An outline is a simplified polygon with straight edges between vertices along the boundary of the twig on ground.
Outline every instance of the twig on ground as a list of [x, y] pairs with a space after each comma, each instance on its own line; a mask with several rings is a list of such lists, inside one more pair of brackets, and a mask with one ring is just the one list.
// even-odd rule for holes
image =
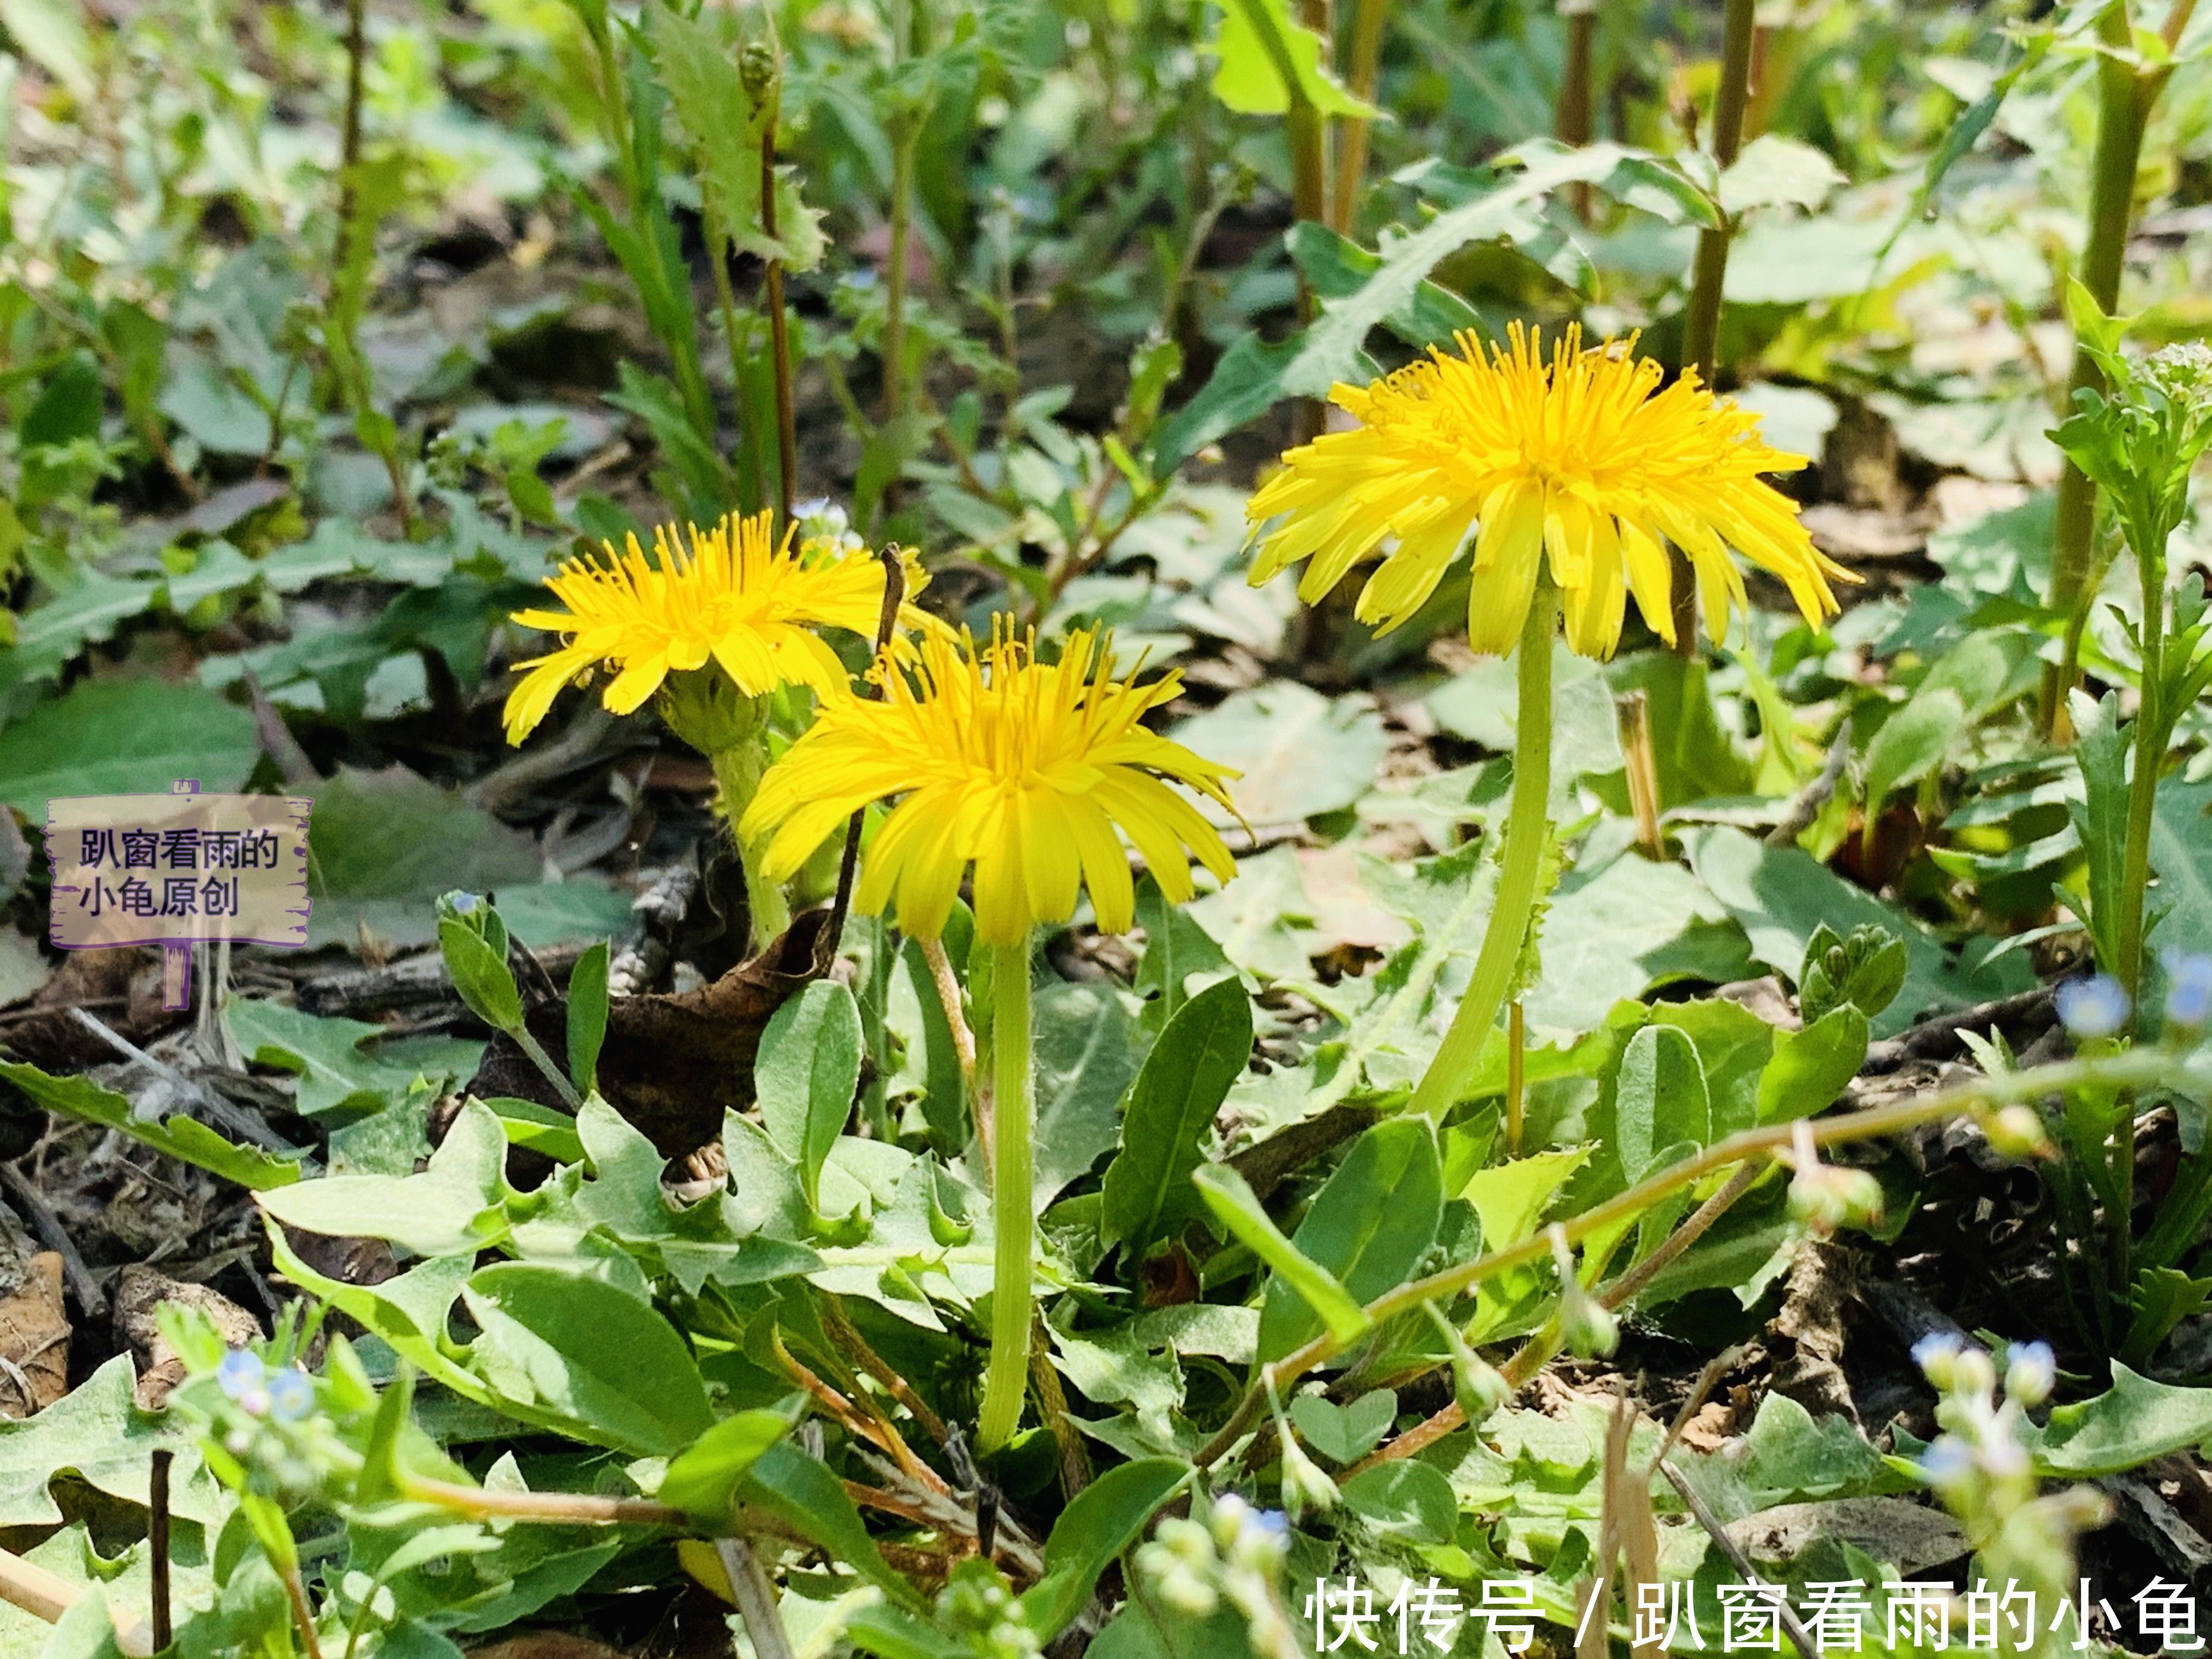
[[108, 1302], [61, 1220], [27, 1177], [12, 1164], [0, 1164], [0, 1183], [16, 1208], [22, 1211], [44, 1244], [61, 1256], [65, 1283], [86, 1317], [94, 1320], [106, 1316]]

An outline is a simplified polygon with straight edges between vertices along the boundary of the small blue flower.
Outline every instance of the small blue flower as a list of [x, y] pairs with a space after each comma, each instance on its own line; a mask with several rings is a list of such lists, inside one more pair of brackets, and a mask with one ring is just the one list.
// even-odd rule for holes
[[248, 1393], [258, 1388], [265, 1374], [265, 1368], [261, 1359], [252, 1352], [240, 1349], [228, 1352], [216, 1370], [217, 1381], [223, 1392], [234, 1400], [242, 1400]]
[[1911, 1354], [1915, 1364], [1924, 1372], [1955, 1357], [1962, 1345], [1956, 1333], [1942, 1331], [1932, 1331], [1920, 1338], [1913, 1345]]
[[2168, 982], [2164, 1016], [2167, 1024], [2191, 1029], [2204, 1025], [2212, 1016], [2212, 955], [2167, 950], [2161, 959]]
[[1255, 1510], [1245, 1519], [1246, 1528], [1277, 1540], [1287, 1540], [1290, 1529], [1289, 1517], [1281, 1510]]
[[1975, 1461], [1970, 1448], [1954, 1436], [1944, 1436], [1928, 1448], [1920, 1460], [1920, 1467], [1925, 1479], [1939, 1489], [1956, 1485], [1972, 1476]]
[[297, 1370], [283, 1369], [272, 1374], [267, 1387], [271, 1414], [278, 1422], [297, 1422], [312, 1412], [314, 1403], [314, 1388], [309, 1378]]
[[2039, 1406], [2050, 1397], [2057, 1381], [2055, 1357], [2049, 1345], [2040, 1340], [2014, 1345], [2008, 1349], [2004, 1385], [2008, 1396], [2027, 1406]]
[[449, 897], [449, 906], [457, 916], [466, 916], [475, 913], [482, 901], [476, 894], [465, 891], [457, 891]]
[[2109, 1037], [2124, 1028], [2130, 1013], [2130, 1001], [2124, 989], [2111, 975], [2100, 974], [2069, 982], [2058, 987], [2055, 998], [2058, 1016], [2069, 1034], [2079, 1040]]

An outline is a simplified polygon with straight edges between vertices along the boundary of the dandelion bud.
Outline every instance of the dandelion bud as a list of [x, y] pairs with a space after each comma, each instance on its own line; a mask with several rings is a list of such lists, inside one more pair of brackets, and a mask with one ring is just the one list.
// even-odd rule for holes
[[738, 60], [738, 76], [740, 85], [747, 98], [755, 104], [763, 102], [778, 80], [780, 68], [775, 52], [763, 43], [752, 41], [740, 51]]

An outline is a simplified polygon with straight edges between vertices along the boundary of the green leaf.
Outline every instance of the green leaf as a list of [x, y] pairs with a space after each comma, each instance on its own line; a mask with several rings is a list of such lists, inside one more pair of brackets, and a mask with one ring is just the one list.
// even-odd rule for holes
[[1771, 1058], [1759, 1077], [1758, 1090], [1758, 1120], [1762, 1125], [1815, 1115], [1833, 1103], [1864, 1063], [1869, 1042], [1867, 1016], [1853, 1003], [1831, 1009], [1802, 1031], [1778, 1035]]
[[222, 1018], [240, 1051], [250, 1061], [296, 1074], [295, 1109], [311, 1119], [372, 1112], [403, 1096], [419, 1078], [439, 1086], [472, 1077], [481, 1058], [483, 1044], [452, 1039], [391, 1039], [381, 1026], [351, 1020], [317, 1016], [266, 999], [232, 997], [223, 1004]]
[[588, 948], [572, 967], [567, 991], [566, 1058], [572, 1082], [580, 1093], [589, 1094], [596, 1089], [596, 1069], [608, 1022], [610, 946], [603, 940]]
[[1289, 1408], [1290, 1419], [1307, 1444], [1340, 1466], [1355, 1463], [1377, 1445], [1395, 1420], [1397, 1407], [1396, 1394], [1390, 1389], [1378, 1388], [1340, 1406], [1320, 1394], [1301, 1394], [1293, 1399]]
[[[1382, 719], [1372, 698], [1358, 692], [1332, 699], [1294, 680], [1276, 680], [1235, 692], [1219, 705], [1180, 723], [1171, 734], [1175, 741], [1241, 774], [1229, 787], [1238, 814], [1251, 825], [1287, 825], [1350, 806], [1369, 790], [1375, 770], [1389, 747]], [[1226, 828], [1234, 820], [1217, 804], [1200, 802], [1209, 820]]]
[[712, 22], [725, 14], [709, 9], [694, 21], [660, 3], [646, 12], [663, 82], [678, 121], [691, 137], [697, 155], [700, 180], [737, 250], [763, 259], [780, 259], [791, 271], [808, 271], [819, 264], [825, 250], [820, 212], [805, 205], [793, 169], [778, 167], [775, 198], [777, 234], [771, 239], [762, 228], [760, 141], [772, 109], [753, 106], [736, 70], [739, 46], [721, 38]]
[[1323, 40], [1291, 18], [1287, 0], [1223, 0], [1223, 21], [1212, 49], [1219, 60], [1211, 89], [1224, 107], [1241, 114], [1280, 115], [1289, 110], [1294, 95], [1321, 114], [1368, 119], [1380, 113], [1344, 88], [1322, 65]]
[[1101, 1156], [1115, 1146], [1119, 1132], [1117, 1108], [1138, 1071], [1141, 1052], [1128, 1015], [1117, 991], [1100, 985], [1055, 981], [1035, 990], [1035, 1058], [1038, 1113], [1035, 1140], [1035, 1200], [1040, 1211], [1069, 1183], [1086, 1174]]
[[493, 1397], [482, 1381], [448, 1356], [447, 1333], [449, 1312], [474, 1267], [475, 1250], [438, 1257], [413, 1265], [394, 1278], [374, 1285], [356, 1285], [318, 1273], [294, 1252], [283, 1228], [272, 1220], [268, 1229], [273, 1261], [285, 1278], [360, 1324], [428, 1376], [477, 1405], [489, 1405]]
[[1441, 1471], [1418, 1459], [1407, 1458], [1384, 1461], [1350, 1479], [1340, 1488], [1344, 1505], [1381, 1536], [1403, 1544], [1436, 1546], [1450, 1545], [1457, 1533], [1459, 1505], [1450, 1481]]
[[197, 1431], [176, 1415], [144, 1412], [135, 1403], [133, 1364], [129, 1356], [120, 1355], [106, 1362], [63, 1398], [27, 1419], [0, 1418], [0, 1525], [13, 1528], [57, 1525], [66, 1518], [48, 1491], [55, 1479], [73, 1475], [111, 1497], [143, 1508], [149, 1507], [150, 1453], [166, 1447], [178, 1454], [172, 1476], [172, 1512], [210, 1528], [221, 1523], [229, 1507], [199, 1459]]
[[418, 774], [396, 765], [374, 773], [343, 766], [335, 776], [301, 790], [315, 801], [309, 827], [312, 946], [357, 945], [362, 929], [394, 946], [428, 944], [437, 937], [434, 900], [453, 890], [495, 895], [513, 936], [532, 948], [620, 932], [630, 925], [629, 899], [602, 881], [580, 876], [556, 884], [541, 884], [541, 860], [531, 839]]
[[818, 979], [784, 1003], [772, 1016], [762, 1037], [755, 1065], [755, 1089], [768, 1133], [777, 1148], [798, 1167], [808, 1205], [818, 1210], [820, 1170], [852, 1112], [860, 1068], [861, 1039], [859, 1013], [850, 991], [840, 982]]
[[1304, 1255], [1274, 1225], [1243, 1178], [1229, 1166], [1209, 1164], [1194, 1170], [1192, 1179], [1210, 1209], [1234, 1237], [1249, 1247], [1319, 1314], [1340, 1345], [1353, 1342], [1371, 1327], [1371, 1320], [1333, 1272]]
[[2083, 1479], [2122, 1473], [2169, 1453], [2199, 1445], [2212, 1438], [2212, 1389], [2158, 1383], [2116, 1362], [2112, 1365], [2112, 1388], [2089, 1400], [2056, 1407], [2045, 1424], [2024, 1424], [2020, 1433], [2041, 1477]]
[[1568, 150], [1531, 143], [1502, 163], [1524, 160], [1526, 165], [1474, 199], [1438, 214], [1419, 229], [1386, 243], [1376, 274], [1354, 295], [1324, 305], [1322, 316], [1302, 333], [1279, 343], [1265, 343], [1256, 332], [1243, 333], [1223, 356], [1205, 387], [1158, 430], [1152, 463], [1155, 475], [1164, 475], [1202, 446], [1262, 414], [1281, 398], [1326, 395], [1334, 381], [1362, 382], [1373, 377], [1375, 366], [1364, 350], [1367, 335], [1387, 318], [1404, 315], [1432, 270], [1449, 255], [1469, 243], [1517, 231], [1535, 232], [1532, 207], [1560, 185], [1603, 179], [1634, 152], [1607, 143]]
[[741, 1497], [788, 1522], [837, 1561], [884, 1589], [895, 1603], [917, 1612], [922, 1609], [921, 1598], [904, 1577], [895, 1571], [883, 1558], [839, 1478], [823, 1463], [786, 1441], [770, 1446], [758, 1457], [743, 1485]]
[[1713, 826], [1690, 831], [1685, 837], [1694, 871], [1743, 927], [1757, 959], [1785, 977], [1798, 973], [1813, 933], [1825, 922], [1841, 931], [1864, 922], [1880, 924], [1904, 940], [1910, 964], [1899, 998], [1870, 1023], [1875, 1035], [1893, 1036], [1931, 1007], [1971, 1003], [2027, 988], [2033, 976], [2021, 953], [2013, 953], [1971, 973], [1954, 965], [1948, 952], [1924, 926], [1831, 871], [1798, 847], [1770, 848], [1732, 826]]
[[481, 1329], [477, 1368], [499, 1394], [556, 1416], [576, 1438], [646, 1455], [674, 1455], [691, 1446], [714, 1425], [703, 1381], [685, 1341], [660, 1314], [605, 1280], [540, 1264], [514, 1262], [480, 1270], [463, 1286], [462, 1296]]
[[[104, 412], [104, 392], [98, 362], [87, 351], [79, 351], [65, 359], [46, 383], [17, 428], [20, 444], [26, 449], [41, 446], [62, 446], [99, 436]], [[23, 0], [0, 0], [0, 21], [7, 20], [9, 11], [21, 6]]]
[[455, 918], [442, 919], [438, 925], [439, 943], [447, 976], [465, 1005], [498, 1031], [511, 1034], [523, 1028], [523, 1011], [519, 988], [507, 962], [481, 934]]
[[1203, 1162], [1206, 1144], [1221, 1103], [1249, 1061], [1253, 1035], [1249, 1002], [1238, 979], [1220, 980], [1186, 1003], [1168, 1024], [1145, 1061], [1129, 1095], [1121, 1131], [1122, 1149], [1108, 1168], [1103, 1181], [1101, 1232], [1103, 1241], [1122, 1243], [1131, 1261], [1140, 1260], [1151, 1243], [1190, 1211], [1189, 1173]]
[[1865, 759], [1865, 796], [1871, 821], [1894, 790], [1917, 781], [1938, 766], [1967, 721], [1965, 704], [1956, 691], [1939, 686], [1931, 692], [1924, 688], [1889, 716], [1870, 742]]
[[29, 1064], [0, 1061], [0, 1077], [47, 1111], [121, 1131], [157, 1152], [200, 1168], [252, 1191], [269, 1192], [300, 1180], [299, 1165], [256, 1148], [237, 1145], [182, 1112], [164, 1119], [141, 1117], [128, 1099], [83, 1076], [53, 1077]]
[[245, 784], [260, 752], [252, 714], [210, 691], [148, 679], [106, 678], [84, 680], [62, 697], [37, 705], [24, 719], [0, 732], [0, 804], [14, 806], [33, 819], [43, 819], [49, 797], [128, 793], [167, 793], [173, 779], [196, 778], [206, 792], [234, 792]]
[[1192, 980], [1202, 977], [1208, 981], [1233, 974], [1236, 969], [1212, 938], [1185, 909], [1167, 900], [1149, 871], [1138, 882], [1135, 899], [1135, 918], [1145, 936], [1145, 948], [1134, 977], [1133, 988], [1146, 1003], [1137, 1022], [1139, 1031], [1154, 1040], [1194, 993]]
[[[496, 1116], [508, 1144], [532, 1149], [560, 1164], [580, 1162], [587, 1156], [577, 1131], [577, 1119], [564, 1112], [526, 1100], [510, 1097], [490, 1097], [483, 1101]], [[586, 1106], [597, 1095], [587, 1096]]]
[[2118, 726], [2117, 693], [2109, 693], [2100, 704], [2077, 692], [2069, 701], [2076, 731], [2075, 753], [2084, 787], [2082, 798], [2070, 803], [2070, 812], [2087, 856], [2087, 924], [2098, 965], [2109, 973], [2118, 969], [2124, 887], [2124, 871], [2128, 810], [2129, 742]]
[[792, 1430], [796, 1413], [786, 1409], [755, 1408], [741, 1411], [717, 1423], [669, 1464], [656, 1495], [659, 1501], [688, 1511], [709, 1530], [728, 1525], [737, 1489], [761, 1456]]
[[2212, 778], [2191, 784], [2172, 778], [2161, 783], [2155, 796], [2151, 837], [2151, 864], [2159, 880], [2151, 897], [2153, 907], [2160, 912], [2157, 942], [2187, 950], [2197, 949], [2212, 938]]
[[[1428, 1119], [1401, 1118], [1377, 1124], [1361, 1137], [1317, 1194], [1292, 1238], [1299, 1256], [1321, 1266], [1355, 1301], [1366, 1303], [1407, 1281], [1432, 1243], [1442, 1216], [1442, 1171], [1433, 1128]], [[1320, 1324], [1313, 1306], [1294, 1278], [1279, 1271], [1263, 1304], [1257, 1355], [1262, 1363], [1279, 1358], [1306, 1342]]]
[[[86, 570], [44, 603], [15, 619], [13, 648], [0, 650], [0, 687], [27, 685], [58, 676], [88, 644], [111, 638], [121, 622], [148, 611], [162, 589], [160, 582], [118, 579], [96, 570]], [[5, 624], [0, 621], [0, 647], [8, 642]]]
[[1482, 1224], [1482, 1247], [1487, 1253], [1508, 1247], [1533, 1235], [1558, 1192], [1589, 1156], [1587, 1149], [1542, 1152], [1480, 1170], [1469, 1179], [1461, 1195], [1475, 1209]]
[[1620, 1159], [1626, 1180], [1632, 1185], [1653, 1172], [1659, 1157], [1671, 1150], [1679, 1157], [1681, 1147], [1701, 1148], [1711, 1143], [1712, 1128], [1707, 1084], [1697, 1052], [1687, 1034], [1671, 1026], [1647, 1025], [1632, 1034], [1622, 1055], [1616, 1092], [1616, 1132]]
[[507, 1141], [496, 1115], [480, 1101], [468, 1099], [424, 1172], [404, 1176], [370, 1174], [326, 1176], [263, 1195], [262, 1206], [275, 1220], [325, 1235], [384, 1238], [422, 1256], [437, 1256], [483, 1247], [505, 1229], [505, 1216], [498, 1208]]
[[0, 0], [0, 25], [3, 25], [15, 46], [50, 75], [81, 104], [88, 104], [96, 97], [99, 88], [82, 11], [69, 0]]
[[1833, 190], [1848, 181], [1827, 155], [1802, 142], [1766, 133], [1753, 140], [1719, 178], [1717, 197], [1722, 210], [1732, 217], [1756, 208], [1788, 204], [1816, 213]]
[[1048, 1644], [1084, 1609], [1103, 1571], [1138, 1540], [1155, 1512], [1180, 1490], [1191, 1473], [1189, 1466], [1176, 1459], [1136, 1459], [1111, 1470], [1079, 1492], [1058, 1517], [1043, 1548], [1044, 1575], [1020, 1600], [1038, 1641]]

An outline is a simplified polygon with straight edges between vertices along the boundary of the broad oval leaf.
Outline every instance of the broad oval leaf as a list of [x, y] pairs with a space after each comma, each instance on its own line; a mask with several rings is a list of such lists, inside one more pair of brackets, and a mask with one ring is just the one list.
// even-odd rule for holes
[[755, 1408], [740, 1412], [717, 1423], [669, 1464], [657, 1494], [658, 1501], [686, 1510], [708, 1527], [726, 1525], [736, 1490], [759, 1458], [793, 1428], [796, 1414], [782, 1408]]
[[1044, 1546], [1044, 1577], [1022, 1596], [1022, 1604], [1040, 1641], [1048, 1643], [1082, 1610], [1104, 1568], [1137, 1540], [1154, 1513], [1178, 1491], [1192, 1472], [1188, 1465], [1176, 1458], [1151, 1458], [1134, 1461], [1111, 1470], [1078, 1494], [1059, 1517]]
[[1637, 1031], [1625, 1048], [1618, 1076], [1616, 1099], [1616, 1143], [1624, 1175], [1632, 1185], [1650, 1173], [1662, 1150], [1684, 1144], [1703, 1148], [1711, 1138], [1711, 1109], [1705, 1077], [1695, 1046], [1687, 1034], [1671, 1026], [1653, 1024]]
[[817, 1209], [820, 1171], [852, 1111], [860, 1068], [861, 1032], [858, 1009], [850, 991], [841, 983], [817, 979], [777, 1009], [763, 1032], [755, 1066], [755, 1090], [767, 1131], [776, 1147], [798, 1166], [808, 1202]]
[[578, 1438], [647, 1455], [676, 1455], [701, 1438], [714, 1424], [702, 1380], [688, 1345], [665, 1318], [635, 1297], [605, 1281], [533, 1263], [501, 1263], [478, 1272], [463, 1289], [463, 1298], [482, 1330], [477, 1368], [501, 1394], [537, 1407], [565, 1420], [566, 1430]]

